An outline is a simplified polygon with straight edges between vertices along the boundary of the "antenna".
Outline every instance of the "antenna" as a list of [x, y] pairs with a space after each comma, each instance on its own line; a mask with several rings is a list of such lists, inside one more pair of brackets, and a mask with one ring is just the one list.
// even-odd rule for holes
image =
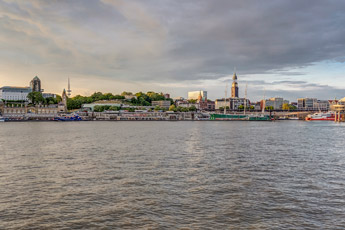
[[227, 96], [228, 86], [228, 82], [226, 82], [225, 95], [224, 111], [224, 114], [226, 114], [226, 106], [227, 102], [226, 104], [227, 100]]
[[69, 98], [71, 96], [71, 92], [72, 92], [70, 88], [70, 79], [68, 76], [68, 87], [67, 94]]

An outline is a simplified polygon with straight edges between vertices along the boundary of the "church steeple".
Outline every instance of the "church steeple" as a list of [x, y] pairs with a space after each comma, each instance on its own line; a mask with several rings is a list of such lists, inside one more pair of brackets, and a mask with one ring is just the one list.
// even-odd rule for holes
[[231, 97], [234, 98], [238, 98], [239, 96], [239, 92], [237, 80], [237, 75], [235, 70], [234, 73], [232, 80], [233, 79], [231, 91]]

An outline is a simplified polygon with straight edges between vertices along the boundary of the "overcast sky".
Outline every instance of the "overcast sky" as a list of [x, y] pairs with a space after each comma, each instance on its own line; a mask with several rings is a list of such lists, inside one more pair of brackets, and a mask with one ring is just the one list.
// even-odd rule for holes
[[123, 91], [161, 91], [169, 93], [173, 96], [187, 96], [187, 92], [193, 90], [207, 90], [209, 98], [214, 99], [223, 97], [227, 81], [230, 85], [235, 66], [239, 78], [240, 96], [244, 96], [245, 85], [248, 85], [248, 97], [253, 100], [260, 100], [266, 91], [266, 97], [282, 96], [294, 102], [299, 97], [316, 97], [320, 99], [331, 99], [345, 97], [345, 0], [338, 0], [202, 0], [121, 0], [0, 0], [0, 86], [7, 85], [27, 86], [34, 76], [38, 75], [46, 92], [61, 93], [67, 86], [67, 78], [71, 78], [73, 94], [88, 95], [96, 91], [119, 93]]

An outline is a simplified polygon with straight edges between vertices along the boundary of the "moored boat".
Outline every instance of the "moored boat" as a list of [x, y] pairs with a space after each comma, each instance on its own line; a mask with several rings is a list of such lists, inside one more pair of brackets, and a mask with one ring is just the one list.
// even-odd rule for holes
[[77, 115], [72, 115], [74, 116], [65, 116], [55, 117], [54, 120], [57, 121], [82, 121], [82, 118], [81, 117]]
[[210, 114], [210, 120], [227, 121], [270, 121], [274, 120], [268, 115], [262, 115], [264, 114], [257, 115], [251, 114], [247, 115], [243, 114]]
[[330, 111], [326, 112], [320, 112], [312, 114], [310, 114], [304, 119], [307, 121], [334, 121], [335, 119], [335, 113], [333, 111]]

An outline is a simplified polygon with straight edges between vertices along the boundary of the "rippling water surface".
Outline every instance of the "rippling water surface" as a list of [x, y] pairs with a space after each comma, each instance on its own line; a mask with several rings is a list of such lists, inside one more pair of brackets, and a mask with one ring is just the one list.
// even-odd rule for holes
[[345, 229], [345, 125], [331, 122], [314, 122], [285, 121], [281, 122], [82, 122], [60, 123], [37, 122], [27, 123], [0, 123], [0, 229]]

